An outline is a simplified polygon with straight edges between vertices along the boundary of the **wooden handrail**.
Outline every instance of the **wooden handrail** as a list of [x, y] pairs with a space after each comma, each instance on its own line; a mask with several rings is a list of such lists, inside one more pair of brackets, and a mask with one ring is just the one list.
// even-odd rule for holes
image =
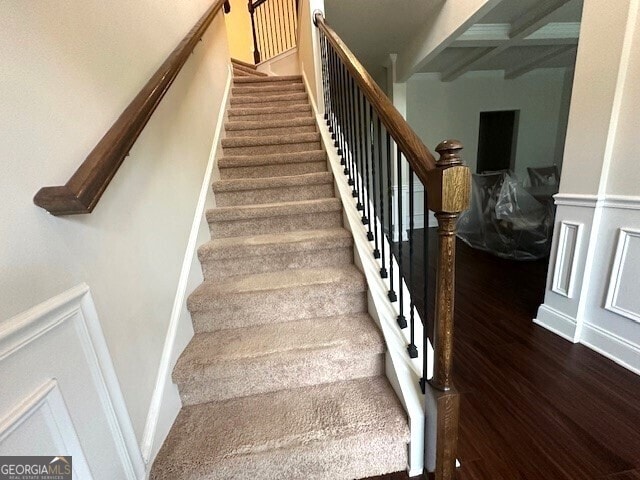
[[314, 16], [316, 25], [324, 34], [351, 74], [366, 97], [373, 107], [384, 126], [399, 147], [419, 179], [426, 185], [428, 180], [428, 172], [436, 169], [436, 162], [434, 157], [428, 149], [387, 97], [367, 71], [333, 29], [326, 24], [322, 13], [316, 12]]
[[102, 138], [65, 185], [41, 188], [34, 197], [34, 203], [55, 215], [85, 214], [91, 213], [128, 153], [197, 44], [223, 5], [226, 14], [230, 11], [228, 0], [216, 0], [172, 52]]

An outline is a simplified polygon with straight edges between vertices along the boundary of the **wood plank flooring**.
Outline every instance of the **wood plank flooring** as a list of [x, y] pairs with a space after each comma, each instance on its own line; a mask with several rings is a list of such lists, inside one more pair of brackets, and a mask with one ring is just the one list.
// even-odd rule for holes
[[[455, 384], [462, 393], [459, 456], [462, 466], [458, 473], [458, 480], [640, 480], [640, 377], [582, 345], [575, 345], [531, 323], [543, 298], [547, 266], [546, 261], [518, 262], [501, 259], [473, 249], [458, 240], [455, 345]], [[412, 288], [422, 310], [423, 275], [416, 271]], [[435, 229], [430, 229], [430, 283], [435, 269]], [[416, 231], [414, 251], [422, 252], [423, 230]], [[402, 473], [380, 477], [375, 480], [407, 480], [406, 473]], [[403, 244], [403, 258], [408, 262], [408, 245]], [[416, 261], [422, 261], [418, 252]]]

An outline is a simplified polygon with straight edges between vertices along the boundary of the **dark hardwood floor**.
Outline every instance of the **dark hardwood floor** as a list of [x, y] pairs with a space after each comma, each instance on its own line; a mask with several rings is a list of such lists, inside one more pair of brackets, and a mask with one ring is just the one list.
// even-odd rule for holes
[[[640, 378], [584, 346], [575, 345], [532, 323], [538, 306], [543, 301], [547, 261], [519, 262], [501, 259], [473, 249], [458, 240], [454, 380], [462, 395], [459, 452], [462, 467], [458, 470], [458, 480], [640, 480]], [[423, 276], [417, 272], [412, 290], [421, 298]], [[383, 476], [375, 480], [407, 480], [406, 473]], [[436, 232], [430, 228], [430, 257], [435, 255]], [[416, 232], [415, 251], [422, 252], [423, 230]], [[429, 277], [432, 283], [435, 265], [431, 257]], [[407, 258], [408, 248], [403, 248], [403, 257]]]

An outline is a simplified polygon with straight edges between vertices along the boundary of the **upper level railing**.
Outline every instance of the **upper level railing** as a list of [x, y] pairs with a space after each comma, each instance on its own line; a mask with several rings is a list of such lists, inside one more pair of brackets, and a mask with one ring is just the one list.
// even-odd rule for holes
[[296, 46], [297, 38], [297, 0], [249, 0], [248, 7], [251, 18], [254, 52], [254, 62], [257, 64], [263, 61], [268, 60]]
[[[319, 32], [325, 117], [339, 155], [368, 239], [373, 243], [372, 256], [379, 261], [380, 275], [387, 283], [389, 300], [397, 305], [397, 323], [400, 329], [409, 328], [407, 355], [413, 359], [419, 356], [415, 334], [418, 316], [423, 322], [422, 355], [423, 377], [420, 381], [421, 390], [430, 394], [436, 406], [436, 412], [427, 412], [428, 421], [434, 421], [437, 439], [436, 446], [435, 479], [450, 480], [455, 474], [459, 405], [459, 396], [455, 390], [452, 377], [456, 223], [459, 215], [468, 207], [470, 192], [470, 170], [462, 164], [460, 156], [462, 145], [454, 140], [444, 141], [436, 147], [440, 159], [434, 157], [342, 40], [326, 23], [321, 13], [315, 13], [314, 20]], [[438, 224], [438, 244], [434, 304], [429, 306], [429, 237], [427, 233], [429, 210], [433, 211]], [[431, 338], [434, 350], [433, 378], [425, 379], [428, 371], [426, 350]], [[415, 219], [422, 209], [423, 229], [422, 239], [418, 237]], [[417, 277], [423, 278], [422, 292], [417, 289]], [[409, 288], [409, 298], [405, 298], [405, 283]]]
[[66, 215], [91, 213], [140, 134], [199, 41], [222, 7], [227, 14], [230, 10], [229, 0], [216, 0], [173, 51], [140, 91], [98, 143], [65, 185], [40, 188], [34, 198], [34, 203], [55, 215]]

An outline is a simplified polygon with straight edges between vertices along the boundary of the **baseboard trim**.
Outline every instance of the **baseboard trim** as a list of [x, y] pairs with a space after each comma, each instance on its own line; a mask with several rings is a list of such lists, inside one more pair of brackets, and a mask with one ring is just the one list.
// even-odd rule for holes
[[171, 361], [180, 319], [186, 297], [186, 292], [192, 264], [198, 247], [197, 242], [198, 234], [204, 213], [206, 201], [210, 187], [218, 148], [220, 144], [233, 77], [230, 65], [228, 74], [209, 157], [198, 200], [195, 209], [194, 216], [182, 265], [167, 332], [155, 384], [143, 433], [141, 445], [141, 450], [145, 463], [149, 464], [152, 460], [153, 447], [156, 442], [156, 431], [165, 393], [165, 385], [171, 374], [172, 368]]
[[538, 316], [532, 321], [536, 324], [552, 332], [573, 343], [576, 343], [576, 338], [577, 324], [576, 320], [560, 311], [543, 303], [538, 310]]
[[625, 368], [640, 376], [640, 346], [633, 344], [618, 336], [604, 330], [592, 324], [584, 323], [582, 329], [580, 344], [581, 343]]

